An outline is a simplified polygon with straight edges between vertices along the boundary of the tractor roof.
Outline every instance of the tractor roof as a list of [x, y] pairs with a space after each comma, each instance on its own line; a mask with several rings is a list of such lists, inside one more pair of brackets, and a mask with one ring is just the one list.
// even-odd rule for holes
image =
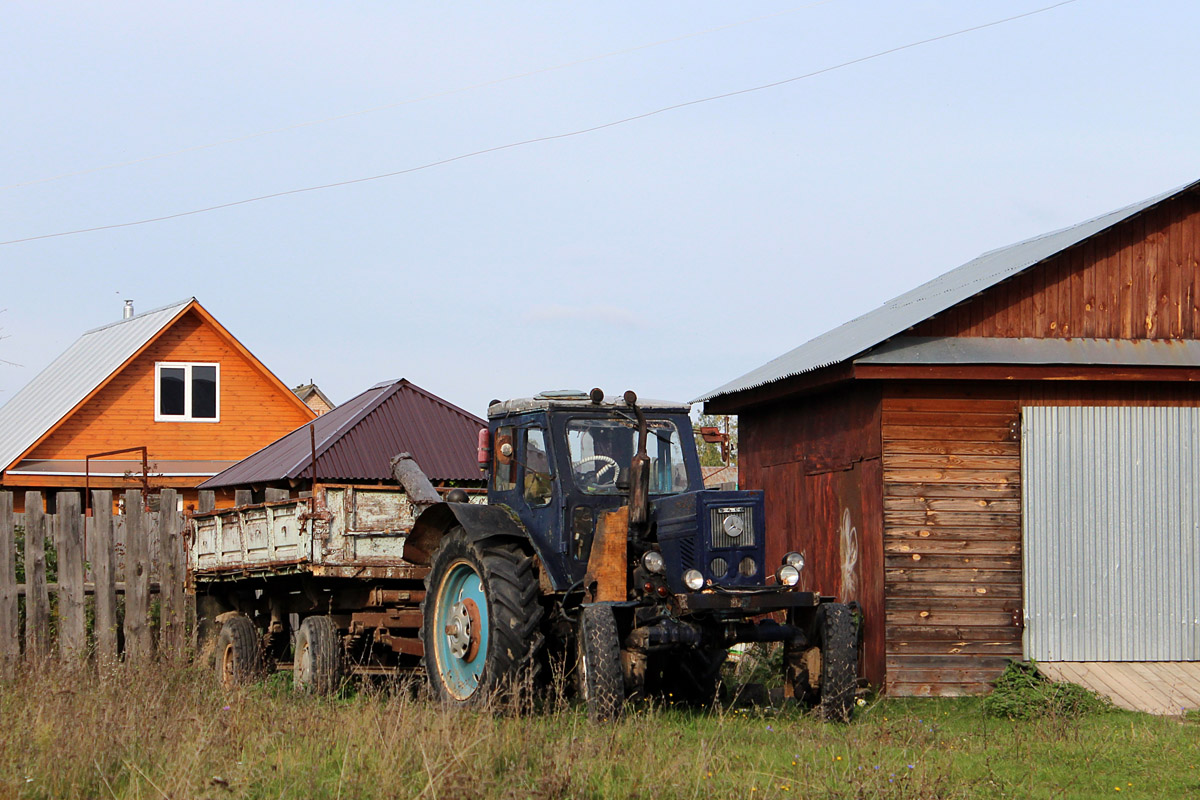
[[[629, 409], [622, 396], [606, 395], [600, 404], [593, 403], [587, 392], [572, 390], [554, 390], [542, 392], [532, 398], [519, 398], [495, 402], [489, 406], [488, 413], [489, 419], [533, 411], [560, 410], [599, 411], [610, 409]], [[689, 413], [691, 405], [681, 402], [639, 398], [637, 404], [645, 411], [652, 411], [678, 413]]]

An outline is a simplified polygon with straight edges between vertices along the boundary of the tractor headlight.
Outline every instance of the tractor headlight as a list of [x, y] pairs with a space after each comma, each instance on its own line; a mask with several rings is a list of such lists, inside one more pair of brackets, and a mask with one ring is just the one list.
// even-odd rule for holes
[[648, 572], [656, 574], [663, 574], [665, 570], [665, 562], [661, 552], [651, 550], [645, 553], [642, 558], [642, 565]]
[[784, 564], [778, 570], [776, 574], [777, 579], [780, 585], [789, 586], [794, 586], [799, 582], [800, 574], [799, 570], [795, 566], [788, 564]]
[[704, 577], [697, 569], [688, 569], [683, 576], [683, 581], [688, 588], [693, 591], [698, 591], [704, 586]]
[[805, 558], [801, 553], [795, 552], [788, 552], [783, 559], [783, 563], [791, 566], [798, 570], [802, 570], [805, 565]]

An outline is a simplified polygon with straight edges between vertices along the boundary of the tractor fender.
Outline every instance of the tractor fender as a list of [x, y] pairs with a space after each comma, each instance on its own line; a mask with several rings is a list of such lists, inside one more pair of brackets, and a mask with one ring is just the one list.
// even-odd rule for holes
[[413, 563], [424, 566], [428, 566], [442, 536], [454, 527], [460, 526], [471, 540], [481, 540], [497, 537], [514, 538], [526, 542], [532, 549], [532, 541], [527, 531], [517, 518], [504, 506], [441, 502], [430, 506], [420, 513], [404, 543], [404, 559]]

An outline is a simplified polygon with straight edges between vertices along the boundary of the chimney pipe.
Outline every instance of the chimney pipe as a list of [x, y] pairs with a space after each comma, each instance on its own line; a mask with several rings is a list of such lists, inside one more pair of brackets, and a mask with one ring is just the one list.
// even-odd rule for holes
[[134, 316], [134, 312], [133, 301], [128, 299], [124, 301], [123, 319], [129, 319]]

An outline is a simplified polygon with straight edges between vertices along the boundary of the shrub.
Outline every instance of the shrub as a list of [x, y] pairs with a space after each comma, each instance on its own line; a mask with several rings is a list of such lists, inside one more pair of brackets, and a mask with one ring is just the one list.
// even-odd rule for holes
[[1076, 718], [1091, 714], [1108, 712], [1114, 708], [1110, 699], [1075, 684], [1052, 681], [1039, 673], [1034, 663], [1014, 661], [1010, 663], [995, 685], [994, 691], [984, 699], [983, 707], [986, 714], [993, 717], [1023, 720], [1048, 717], [1061, 718]]

